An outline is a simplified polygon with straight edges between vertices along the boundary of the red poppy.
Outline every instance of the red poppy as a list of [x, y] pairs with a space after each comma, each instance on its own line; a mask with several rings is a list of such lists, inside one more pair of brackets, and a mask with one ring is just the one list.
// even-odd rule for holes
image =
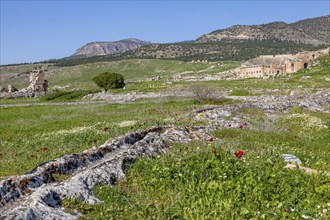
[[241, 129], [245, 126], [242, 125], [240, 125], [239, 128]]
[[214, 140], [212, 136], [209, 140], [211, 142]]
[[244, 151], [237, 151], [234, 153], [236, 157], [242, 157], [244, 155]]
[[4, 154], [2, 153], [0, 153], [0, 157], [4, 156]]
[[32, 153], [31, 157], [35, 157], [34, 153], [33, 155]]
[[212, 151], [213, 154], [216, 154], [216, 150], [214, 148]]
[[43, 151], [45, 151], [49, 149], [45, 147], [46, 148], [42, 148]]
[[107, 127], [106, 126], [103, 130], [105, 131], [103, 132], [108, 132], [109, 128]]

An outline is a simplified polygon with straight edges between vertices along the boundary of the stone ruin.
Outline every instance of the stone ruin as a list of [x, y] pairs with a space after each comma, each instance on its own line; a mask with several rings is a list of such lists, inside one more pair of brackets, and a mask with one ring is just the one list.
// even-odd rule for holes
[[47, 70], [42, 67], [37, 69], [32, 70], [31, 74], [30, 75], [30, 81], [29, 79], [30, 84], [27, 89], [27, 90], [31, 90], [34, 92], [47, 92], [48, 88], [48, 82], [49, 81], [45, 80], [45, 73]]
[[48, 70], [41, 66], [30, 71], [29, 83], [28, 87], [21, 90], [16, 89], [13, 85], [8, 85], [8, 87], [3, 89], [0, 89], [0, 98], [10, 98], [29, 97], [33, 97], [43, 95], [48, 91], [48, 80], [45, 79], [45, 73]]
[[329, 54], [330, 48], [320, 50], [316, 51], [306, 51], [298, 53], [294, 55], [293, 54], [277, 55], [264, 55], [247, 61], [243, 63], [237, 72], [239, 78], [247, 78], [251, 77], [260, 78], [266, 78], [272, 76], [276, 76], [281, 74], [290, 73], [294, 73], [302, 69], [310, 68], [315, 60], [316, 59], [321, 56]]

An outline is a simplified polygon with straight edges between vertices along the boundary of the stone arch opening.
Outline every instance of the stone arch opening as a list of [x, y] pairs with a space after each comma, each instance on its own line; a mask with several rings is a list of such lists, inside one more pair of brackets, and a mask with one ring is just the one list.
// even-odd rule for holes
[[304, 68], [308, 68], [308, 63], [304, 63]]

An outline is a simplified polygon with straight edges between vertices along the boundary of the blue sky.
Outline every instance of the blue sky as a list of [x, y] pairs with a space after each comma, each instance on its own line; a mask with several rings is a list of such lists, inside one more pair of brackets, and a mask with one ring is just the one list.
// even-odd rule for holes
[[62, 58], [73, 54], [75, 50], [89, 42], [98, 41], [114, 41], [126, 38], [136, 38], [149, 41], [162, 43], [196, 39], [200, 36], [215, 30], [238, 24], [259, 24], [277, 21], [294, 22], [302, 19], [321, 16], [330, 14], [329, 0], [281, 1], [187, 1], [104, 1], [66, 1], [62, 0], [54, 1], [47, 0], [43, 1], [27, 1], [1, 0], [1, 49], [0, 64], [5, 64], [40, 61], [55, 58]]

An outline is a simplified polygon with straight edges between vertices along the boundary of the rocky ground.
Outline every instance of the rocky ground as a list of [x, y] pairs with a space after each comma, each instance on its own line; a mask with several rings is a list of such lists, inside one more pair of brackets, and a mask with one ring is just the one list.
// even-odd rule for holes
[[[80, 154], [67, 155], [44, 163], [23, 175], [10, 177], [0, 182], [0, 219], [77, 219], [81, 213], [67, 213], [60, 207], [60, 203], [63, 198], [75, 196], [92, 204], [99, 202], [91, 190], [96, 184], [103, 183], [114, 185], [116, 180], [125, 178], [124, 170], [131, 165], [137, 157], [156, 157], [167, 152], [173, 142], [186, 143], [193, 140], [209, 140], [212, 131], [226, 127], [251, 126], [245, 122], [250, 118], [235, 113], [244, 108], [261, 109], [270, 120], [281, 112], [289, 111], [294, 105], [312, 111], [329, 112], [330, 94], [330, 88], [312, 94], [280, 96], [260, 96], [230, 97], [243, 102], [224, 106], [215, 106], [197, 110], [190, 113], [189, 117], [209, 123], [209, 126], [197, 127], [177, 127], [173, 126], [161, 127], [153, 127], [149, 129], [128, 134], [108, 141], [103, 145], [87, 150]], [[56, 182], [54, 174], [71, 174], [69, 178], [61, 182]], [[250, 127], [254, 129], [265, 129], [261, 127]]]

